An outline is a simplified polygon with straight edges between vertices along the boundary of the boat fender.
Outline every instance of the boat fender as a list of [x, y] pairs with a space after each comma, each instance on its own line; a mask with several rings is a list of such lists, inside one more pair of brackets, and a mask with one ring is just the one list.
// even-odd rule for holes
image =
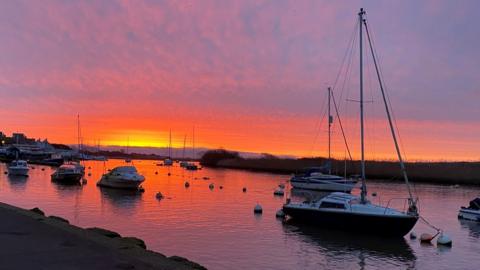
[[431, 243], [431, 241], [432, 241], [434, 237], [431, 234], [427, 233], [422, 233], [420, 237], [421, 244], [422, 243]]

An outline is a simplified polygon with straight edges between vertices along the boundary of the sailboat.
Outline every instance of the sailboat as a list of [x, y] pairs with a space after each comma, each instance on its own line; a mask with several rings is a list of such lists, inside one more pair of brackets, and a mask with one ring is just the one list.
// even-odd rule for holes
[[168, 154], [168, 158], [164, 159], [163, 165], [164, 164], [166, 166], [172, 166], [173, 164], [172, 156], [172, 152], [171, 135], [171, 131], [170, 129], [169, 138], [169, 143]]
[[[359, 21], [360, 71], [360, 128], [361, 158], [361, 194], [358, 196], [342, 192], [334, 192], [318, 200], [300, 203], [292, 203], [289, 199], [283, 206], [283, 212], [293, 220], [308, 223], [314, 223], [320, 226], [342, 230], [375, 235], [379, 236], [402, 237], [410, 231], [415, 225], [419, 217], [417, 205], [418, 199], [413, 197], [407, 174], [398, 143], [383, 85], [373, 48], [368, 29], [368, 25], [365, 18], [365, 12], [362, 8], [358, 14]], [[390, 129], [395, 146], [401, 169], [409, 195], [407, 199], [408, 204], [408, 208], [402, 211], [386, 206], [377, 205], [371, 202], [367, 198], [367, 190], [365, 172], [364, 146], [363, 77], [363, 57], [362, 42], [363, 28], [364, 26], [368, 41], [381, 91]]]
[[185, 160], [186, 143], [186, 134], [184, 137], [183, 149], [182, 154], [182, 160], [180, 161], [180, 165], [182, 168], [189, 164], [188, 161]]
[[331, 166], [332, 161], [331, 156], [331, 126], [333, 122], [333, 117], [331, 113], [331, 99], [332, 91], [330, 87], [328, 87], [328, 157], [328, 161], [324, 167], [317, 167], [309, 168], [302, 174], [296, 174], [289, 180], [293, 188], [306, 189], [324, 191], [341, 191], [350, 193], [356, 184], [358, 180], [351, 179], [347, 179], [343, 177], [335, 175], [332, 175]]
[[[195, 159], [195, 128], [193, 128], [192, 141], [192, 157], [194, 161]], [[197, 170], [198, 168], [198, 166], [193, 162], [188, 162], [184, 167], [188, 170]]]

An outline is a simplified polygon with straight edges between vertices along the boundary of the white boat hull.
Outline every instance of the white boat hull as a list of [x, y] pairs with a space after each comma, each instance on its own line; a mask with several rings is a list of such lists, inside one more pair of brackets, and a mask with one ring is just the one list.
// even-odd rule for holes
[[9, 167], [8, 170], [8, 174], [10, 175], [27, 176], [28, 176], [28, 172], [29, 170], [28, 168], [20, 167]]
[[476, 210], [465, 208], [463, 208], [459, 210], [458, 218], [463, 219], [475, 221], [480, 222], [480, 210]]
[[291, 181], [291, 186], [295, 188], [302, 189], [306, 189], [324, 191], [334, 191], [345, 192], [349, 193], [354, 188], [356, 183], [354, 182], [348, 181], [341, 183], [343, 182], [337, 182], [325, 180], [326, 181], [318, 182], [311, 182]]
[[101, 180], [96, 184], [99, 186], [114, 188], [123, 189], [138, 189], [141, 184], [144, 181], [121, 178], [113, 177], [105, 177], [105, 176], [101, 178]]

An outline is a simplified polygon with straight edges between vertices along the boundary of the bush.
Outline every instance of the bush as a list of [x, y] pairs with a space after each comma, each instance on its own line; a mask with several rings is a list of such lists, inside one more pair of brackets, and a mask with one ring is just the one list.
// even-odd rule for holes
[[241, 158], [238, 152], [229, 151], [222, 149], [218, 149], [216, 150], [210, 150], [205, 152], [202, 156], [200, 160], [200, 164], [203, 166], [216, 166], [219, 161], [227, 159], [241, 159]]

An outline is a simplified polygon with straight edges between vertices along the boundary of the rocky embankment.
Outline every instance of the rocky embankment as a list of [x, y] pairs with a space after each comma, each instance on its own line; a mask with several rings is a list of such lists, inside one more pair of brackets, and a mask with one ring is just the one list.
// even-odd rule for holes
[[181, 257], [175, 256], [168, 257], [164, 255], [147, 249], [144, 241], [135, 237], [123, 237], [118, 233], [101, 228], [82, 228], [69, 224], [68, 220], [55, 216], [46, 216], [44, 212], [37, 208], [26, 210], [6, 204], [0, 202], [0, 242], [2, 246], [0, 254], [1, 269], [87, 269], [91, 270], [100, 269], [206, 269], [202, 266]]

